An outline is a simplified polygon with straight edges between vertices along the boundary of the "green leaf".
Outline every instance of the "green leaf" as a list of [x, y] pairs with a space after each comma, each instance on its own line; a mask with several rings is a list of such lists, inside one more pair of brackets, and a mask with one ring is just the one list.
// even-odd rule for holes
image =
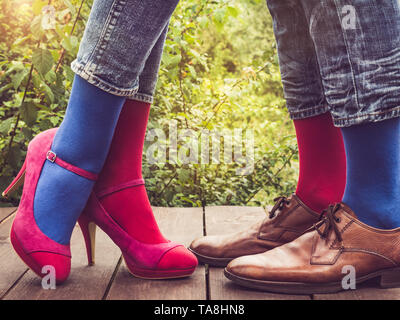
[[36, 107], [33, 103], [29, 102], [25, 102], [21, 105], [20, 110], [20, 112], [22, 120], [29, 126], [32, 126], [36, 122], [38, 111]]
[[36, 16], [31, 23], [30, 28], [32, 33], [35, 37], [39, 38], [41, 37], [43, 33], [42, 22], [42, 16], [40, 15], [38, 16]]
[[44, 131], [53, 127], [53, 126], [50, 120], [48, 119], [44, 119], [39, 122], [39, 126], [42, 131]]
[[75, 74], [72, 70], [68, 65], [64, 65], [63, 68], [63, 69], [65, 72], [66, 79], [72, 82], [74, 78]]
[[44, 6], [45, 6], [49, 3], [47, 1], [43, 0], [34, 0], [32, 4], [32, 9], [34, 14], [36, 15], [40, 14]]
[[49, 103], [53, 103], [54, 101], [54, 95], [50, 87], [48, 86], [43, 82], [42, 85], [43, 89], [45, 93], [46, 98]]
[[54, 70], [50, 70], [45, 76], [45, 80], [49, 83], [54, 83], [57, 79], [57, 78], [56, 74]]
[[12, 83], [14, 87], [15, 90], [18, 89], [18, 88], [23, 80], [28, 74], [29, 73], [28, 69], [22, 69], [21, 71], [15, 74], [12, 78]]
[[59, 117], [53, 116], [50, 118], [50, 120], [53, 126], [54, 127], [58, 125], [59, 125], [60, 119]]
[[24, 136], [27, 140], [31, 140], [33, 135], [32, 136], [32, 131], [31, 129], [27, 127], [23, 127], [22, 130], [22, 132]]
[[77, 47], [78, 45], [78, 41], [77, 37], [73, 36], [67, 36], [62, 40], [61, 44], [65, 50], [66, 49], [69, 53], [70, 52], [74, 51]]
[[231, 16], [236, 18], [239, 14], [239, 10], [237, 8], [230, 6], [227, 7], [228, 12]]
[[18, 167], [22, 158], [22, 151], [19, 146], [13, 146], [8, 154], [8, 155], [7, 159], [9, 164], [13, 167]]
[[1, 121], [0, 126], [0, 133], [4, 134], [8, 134], [9, 131], [11, 127], [13, 121], [13, 117], [12, 117], [5, 120]]
[[52, 67], [54, 63], [53, 57], [49, 50], [40, 48], [38, 48], [33, 52], [32, 61], [36, 70], [44, 76]]
[[35, 88], [39, 89], [41, 85], [42, 81], [43, 82], [39, 74], [35, 73], [32, 76], [32, 82]]

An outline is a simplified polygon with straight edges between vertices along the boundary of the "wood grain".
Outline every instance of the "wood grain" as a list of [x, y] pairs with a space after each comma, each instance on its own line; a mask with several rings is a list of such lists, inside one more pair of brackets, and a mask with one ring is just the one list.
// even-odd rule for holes
[[17, 210], [17, 207], [0, 207], [0, 223], [2, 222], [13, 213]]
[[27, 270], [28, 269], [15, 253], [9, 240], [9, 234], [12, 222], [12, 216], [4, 222], [0, 224], [0, 300]]
[[312, 296], [316, 300], [400, 300], [400, 288], [383, 289], [379, 287], [377, 279], [372, 279], [357, 286], [357, 290], [353, 290], [343, 291], [338, 293], [332, 294], [318, 294]]
[[[275, 300], [310, 299], [305, 295], [291, 295], [275, 294], [251, 290], [239, 287], [224, 277], [222, 268], [209, 268], [206, 275], [206, 266], [199, 266], [194, 275], [188, 278], [172, 280], [145, 280], [136, 278], [129, 274], [124, 262], [120, 263], [120, 249], [98, 228], [96, 246], [96, 265], [92, 267], [87, 267], [86, 252], [79, 226], [75, 228], [71, 242], [71, 248], [73, 256], [71, 276], [63, 285], [58, 286], [56, 290], [43, 290], [40, 279], [30, 271], [15, 253], [9, 240], [9, 233], [15, 208], [0, 208], [0, 299], [21, 300], [27, 299], [31, 300], [84, 299], [95, 300], [104, 299], [147, 299], [187, 300], [194, 299], [203, 300], [207, 298], [214, 300], [224, 299], [229, 300]], [[161, 229], [167, 238], [184, 244], [188, 246], [193, 239], [203, 235], [203, 208], [154, 208], [156, 217]], [[265, 217], [265, 212], [262, 208], [252, 207], [238, 207], [216, 206], [205, 208], [205, 231], [209, 234], [222, 234], [244, 230], [254, 223]], [[358, 286], [357, 290], [346, 291], [335, 294], [324, 294], [312, 295], [315, 300], [379, 300], [400, 299], [400, 288], [388, 289], [379, 288], [376, 281], [371, 280], [364, 284]]]

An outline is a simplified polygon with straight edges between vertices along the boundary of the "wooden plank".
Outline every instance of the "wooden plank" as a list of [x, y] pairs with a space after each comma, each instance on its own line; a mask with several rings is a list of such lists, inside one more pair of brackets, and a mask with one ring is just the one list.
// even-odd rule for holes
[[0, 223], [8, 217], [13, 213], [16, 211], [17, 207], [0, 207]]
[[360, 284], [356, 290], [352, 290], [344, 291], [334, 294], [318, 294], [312, 296], [316, 300], [400, 300], [400, 288], [383, 289], [379, 287], [378, 282], [374, 278], [362, 284]]
[[[174, 300], [188, 300], [197, 299], [202, 300], [206, 298], [205, 270], [204, 266], [199, 266], [193, 275], [187, 278], [172, 280], [147, 280], [136, 278], [129, 274], [128, 270], [123, 262], [110, 289], [107, 299], [114, 300], [128, 300], [132, 299], [139, 300], [159, 299]], [[202, 208], [154, 208], [155, 215], [161, 230], [166, 237], [172, 240], [188, 246], [193, 239], [203, 234], [203, 213]]]
[[9, 293], [5, 296], [4, 300], [60, 300], [58, 299], [73, 300], [83, 299], [96, 300], [101, 299], [106, 291], [120, 257], [120, 250], [113, 243], [104, 232], [97, 228], [96, 241], [96, 264], [93, 266], [87, 266], [86, 252], [82, 234], [78, 226], [76, 226], [71, 240], [72, 264], [71, 272], [70, 276], [64, 284], [60, 285], [54, 290], [46, 290], [42, 288], [41, 281], [33, 272], [29, 270]]
[[4, 222], [0, 224], [0, 300], [7, 292], [27, 270], [27, 268], [23, 262], [19, 258], [15, 253], [9, 240], [9, 232], [11, 227], [12, 221], [11, 217]]
[[[263, 219], [266, 215], [265, 210], [260, 207], [239, 207], [215, 206], [205, 208], [206, 231], [207, 235], [225, 234], [245, 230], [253, 224]], [[286, 300], [311, 299], [309, 295], [292, 295], [276, 294], [246, 289], [236, 285], [227, 279], [223, 274], [223, 268], [219, 268], [209, 267], [209, 288], [211, 300], [218, 300], [222, 299], [231, 300]]]

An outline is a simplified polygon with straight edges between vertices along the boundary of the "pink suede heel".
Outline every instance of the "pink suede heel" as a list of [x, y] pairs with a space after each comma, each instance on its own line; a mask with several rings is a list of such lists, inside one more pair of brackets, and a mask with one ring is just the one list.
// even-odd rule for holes
[[[187, 255], [187, 249], [180, 244], [170, 241], [165, 243], [153, 244], [144, 243], [137, 240], [131, 236], [109, 215], [100, 202], [100, 198], [112, 193], [126, 188], [144, 184], [143, 179], [137, 179], [116, 187], [106, 189], [98, 193], [92, 192], [85, 209], [78, 221], [88, 245], [87, 251], [89, 265], [94, 261], [94, 231], [89, 231], [89, 227], [90, 223], [95, 224], [101, 228], [114, 242], [121, 249], [123, 257], [128, 268], [132, 275], [140, 278], [151, 279], [162, 279], [186, 277], [193, 273], [197, 265], [197, 258], [193, 255]], [[178, 250], [178, 255], [186, 257], [184, 263], [178, 260], [175, 266], [172, 262], [166, 263], [163, 258], [174, 250]]]
[[96, 180], [97, 175], [83, 170], [68, 163], [59, 158], [55, 153], [50, 150], [54, 136], [57, 130], [56, 128], [41, 133], [32, 140], [29, 145], [25, 162], [20, 172], [7, 189], [3, 192], [3, 196], [8, 197], [11, 193], [16, 191], [18, 187], [24, 184], [22, 196], [18, 209], [11, 228], [10, 237], [11, 242], [16, 252], [29, 268], [31, 268], [39, 277], [43, 277], [47, 274], [42, 273], [43, 266], [53, 266], [55, 271], [56, 282], [61, 283], [66, 280], [70, 272], [71, 262], [71, 254], [69, 245], [60, 244], [46, 236], [39, 228], [36, 223], [34, 216], [34, 199], [36, 189], [43, 166], [45, 161], [49, 161], [86, 178]]

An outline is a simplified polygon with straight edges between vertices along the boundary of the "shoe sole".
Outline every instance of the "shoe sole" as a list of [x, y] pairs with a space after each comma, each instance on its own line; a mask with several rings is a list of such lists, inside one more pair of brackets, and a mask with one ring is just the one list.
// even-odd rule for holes
[[[238, 285], [248, 288], [275, 293], [294, 294], [315, 294], [334, 293], [345, 290], [342, 285], [342, 282], [320, 283], [309, 283], [289, 282], [267, 281], [251, 279], [238, 276], [225, 269], [224, 271], [224, 275]], [[392, 268], [390, 269], [380, 270], [358, 278], [356, 278], [356, 286], [368, 280], [376, 278], [380, 278], [380, 284], [381, 288], [389, 288], [400, 287], [400, 268]]]
[[235, 258], [216, 258], [202, 255], [198, 253], [189, 247], [188, 250], [190, 251], [197, 257], [198, 261], [204, 264], [207, 264], [214, 267], [226, 267], [229, 263], [229, 262], [233, 260]]

